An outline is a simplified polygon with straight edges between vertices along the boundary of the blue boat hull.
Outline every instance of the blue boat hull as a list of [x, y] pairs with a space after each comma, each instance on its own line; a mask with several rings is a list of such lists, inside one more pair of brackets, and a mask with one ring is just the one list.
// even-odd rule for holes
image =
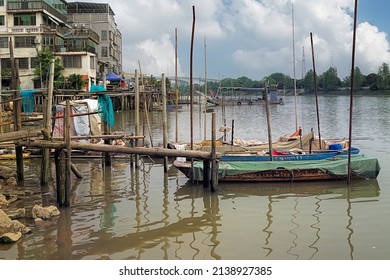
[[[285, 161], [308, 160], [318, 160], [331, 158], [338, 155], [347, 155], [349, 151], [343, 150], [325, 150], [321, 151], [314, 151], [310, 154], [295, 154], [279, 155], [275, 155], [272, 157], [273, 161]], [[220, 157], [220, 161], [270, 161], [270, 155], [258, 155], [238, 154], [236, 155], [224, 155]], [[357, 148], [351, 148], [351, 154], [359, 154], [360, 150]]]

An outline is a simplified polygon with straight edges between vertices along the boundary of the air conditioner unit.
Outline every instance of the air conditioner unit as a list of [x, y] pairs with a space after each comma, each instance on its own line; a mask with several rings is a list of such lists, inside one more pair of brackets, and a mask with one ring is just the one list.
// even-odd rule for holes
[[72, 27], [77, 28], [78, 24], [77, 26], [77, 23], [73, 23], [72, 26]]
[[79, 27], [84, 28], [85, 26], [85, 24], [83, 23], [79, 25], [81, 26]]
[[35, 45], [40, 44], [40, 39], [38, 37], [34, 39], [34, 43]]

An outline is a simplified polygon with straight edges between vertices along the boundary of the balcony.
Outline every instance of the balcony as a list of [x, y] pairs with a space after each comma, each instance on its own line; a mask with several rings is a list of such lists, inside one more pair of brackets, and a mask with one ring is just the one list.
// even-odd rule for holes
[[45, 2], [43, 1], [8, 1], [7, 4], [7, 12], [10, 13], [31, 12], [42, 12], [46, 11], [56, 17], [64, 23], [66, 23], [67, 19], [67, 17], [51, 6]]

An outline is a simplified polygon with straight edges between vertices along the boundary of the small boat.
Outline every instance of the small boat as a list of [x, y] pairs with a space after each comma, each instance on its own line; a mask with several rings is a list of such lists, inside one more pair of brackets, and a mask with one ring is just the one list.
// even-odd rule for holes
[[[282, 182], [311, 181], [336, 180], [348, 178], [348, 155], [338, 155], [333, 157], [324, 159], [314, 160], [262, 161], [224, 161], [222, 160], [218, 162], [218, 181], [247, 182]], [[380, 171], [380, 166], [378, 160], [363, 154], [351, 155], [351, 174], [353, 179], [376, 179]], [[189, 178], [198, 181], [203, 181], [203, 163], [199, 161], [195, 161], [191, 169], [191, 162], [176, 160], [173, 165]]]
[[[344, 149], [342, 150], [316, 150], [309, 153], [304, 152], [304, 153], [298, 152], [300, 153], [278, 151], [274, 150], [272, 158], [273, 161], [284, 161], [307, 160], [318, 160], [330, 158], [334, 157], [338, 155], [348, 155], [348, 149]], [[225, 154], [220, 157], [220, 161], [270, 161], [270, 155], [261, 155], [246, 153], [239, 153], [237, 154]], [[356, 155], [361, 151], [357, 148], [351, 147], [351, 154]]]

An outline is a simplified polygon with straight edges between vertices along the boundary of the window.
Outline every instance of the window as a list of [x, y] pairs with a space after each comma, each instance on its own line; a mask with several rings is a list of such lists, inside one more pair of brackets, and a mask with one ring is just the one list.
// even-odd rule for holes
[[79, 56], [63, 56], [63, 67], [66, 68], [81, 68], [81, 57]]
[[53, 46], [54, 44], [54, 37], [51, 35], [44, 35], [42, 39], [43, 40], [42, 44], [43, 42], [43, 46]]
[[95, 61], [96, 61], [95, 57], [91, 56], [90, 59], [90, 67], [91, 69], [95, 69], [96, 68], [96, 64]]
[[0, 15], [0, 26], [4, 26], [5, 24], [5, 16], [4, 15]]
[[15, 15], [14, 16], [14, 26], [19, 26], [34, 25], [35, 27], [36, 23], [36, 15], [34, 14], [17, 14]]
[[1, 61], [1, 69], [10, 69], [11, 67], [11, 65], [10, 58], [2, 58]]
[[106, 47], [102, 47], [101, 50], [101, 56], [104, 57], [108, 57], [108, 48]]
[[31, 48], [35, 47], [35, 36], [26, 36], [22, 37], [15, 37], [15, 48]]
[[4, 0], [0, 0], [0, 6], [4, 6]]
[[19, 69], [29, 69], [29, 59], [27, 58], [18, 58], [19, 64]]
[[107, 41], [108, 37], [107, 35], [107, 33], [108, 35], [107, 30], [101, 30], [101, 38], [100, 36], [101, 41]]
[[30, 58], [30, 67], [31, 69], [35, 69], [38, 63], [38, 59], [37, 57], [34, 57]]
[[8, 37], [0, 37], [0, 48], [8, 48], [9, 46], [9, 41]]

